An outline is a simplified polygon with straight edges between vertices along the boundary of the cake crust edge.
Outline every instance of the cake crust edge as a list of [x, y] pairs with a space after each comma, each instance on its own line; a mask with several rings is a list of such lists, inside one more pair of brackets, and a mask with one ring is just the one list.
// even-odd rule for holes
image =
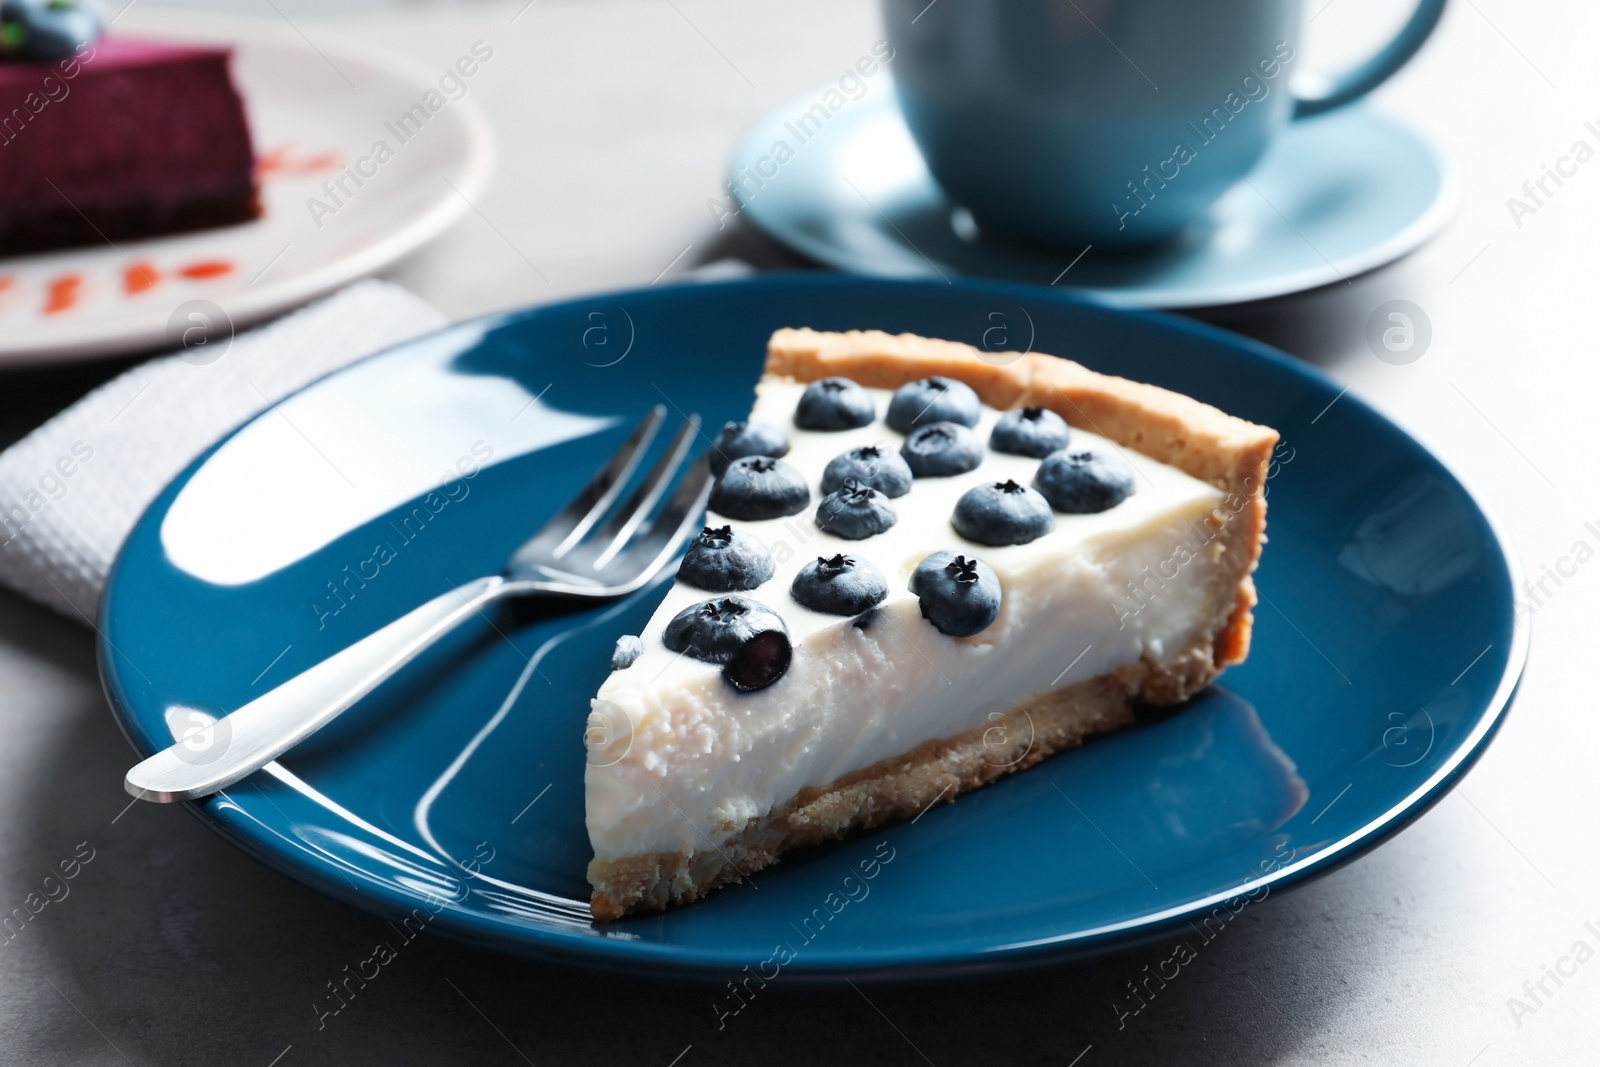
[[1034, 695], [988, 723], [949, 738], [930, 741], [819, 787], [808, 787], [764, 817], [753, 819], [716, 848], [689, 853], [659, 852], [589, 863], [587, 874], [593, 889], [591, 909], [598, 922], [694, 902], [716, 889], [740, 881], [773, 864], [789, 849], [825, 843], [892, 821], [916, 818], [933, 806], [1037, 764], [1096, 735], [1133, 724], [1135, 701], [1149, 701], [1148, 693], [1190, 694], [1216, 673], [1202, 630], [1183, 650], [1159, 664], [1143, 660], [1072, 685]]
[[1024, 769], [1095, 734], [1110, 731], [1133, 722], [1132, 701], [1122, 677], [1115, 672], [1033, 697], [994, 721], [951, 738], [926, 743], [821, 787], [808, 788], [764, 817], [754, 819], [716, 849], [690, 853], [662, 852], [589, 863], [588, 877], [594, 889], [590, 908], [598, 922], [696, 901], [716, 889], [741, 880], [773, 864], [789, 849], [840, 839], [850, 832], [916, 816], [936, 804], [987, 784], [1008, 773]]

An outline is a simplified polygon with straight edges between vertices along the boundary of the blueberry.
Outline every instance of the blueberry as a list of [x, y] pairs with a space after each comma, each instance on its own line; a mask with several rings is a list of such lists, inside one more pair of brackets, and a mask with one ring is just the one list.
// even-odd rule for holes
[[1007, 412], [996, 422], [990, 437], [989, 446], [997, 452], [1040, 458], [1067, 447], [1070, 433], [1067, 423], [1056, 413], [1040, 407], [1027, 407]]
[[958, 501], [953, 512], [952, 525], [961, 536], [980, 544], [995, 546], [1025, 544], [1049, 533], [1054, 526], [1050, 503], [1038, 492], [1008, 479], [1004, 482], [987, 483], [968, 490]]
[[891, 400], [885, 420], [889, 427], [902, 433], [908, 433], [916, 427], [941, 422], [951, 422], [970, 427], [977, 425], [981, 410], [981, 403], [977, 395], [968, 385], [948, 378], [936, 376], [909, 383], [896, 390]]
[[719, 478], [733, 461], [748, 456], [765, 456], [780, 458], [788, 453], [790, 445], [786, 435], [778, 428], [760, 422], [727, 422], [714, 440], [708, 454], [712, 475]]
[[730, 518], [749, 521], [765, 520], [796, 514], [804, 510], [810, 503], [809, 489], [799, 472], [780, 460], [765, 456], [751, 456], [734, 460], [718, 480], [709, 499], [710, 509]]
[[771, 554], [761, 540], [747, 533], [734, 531], [727, 525], [717, 528], [705, 527], [690, 545], [677, 573], [678, 579], [686, 584], [711, 592], [730, 592], [754, 589], [770, 579], [775, 571]]
[[765, 631], [757, 634], [743, 644], [723, 668], [722, 677], [739, 692], [752, 692], [768, 687], [780, 679], [787, 672], [792, 660], [792, 647], [788, 634], [778, 631]]
[[28, 60], [56, 60], [72, 56], [81, 48], [100, 37], [104, 28], [104, 5], [98, 0], [0, 0], [0, 57], [14, 54]]
[[944, 551], [928, 556], [914, 571], [908, 588], [918, 596], [922, 615], [941, 632], [954, 637], [971, 636], [987, 628], [997, 616], [1001, 602], [1001, 588], [997, 577], [989, 566], [978, 560]]
[[917, 428], [907, 437], [901, 449], [901, 454], [915, 477], [942, 477], [965, 473], [977, 468], [982, 461], [982, 447], [976, 435], [965, 426], [952, 422], [939, 422]]
[[1043, 460], [1034, 479], [1034, 485], [1057, 511], [1082, 514], [1103, 512], [1119, 504], [1135, 491], [1134, 473], [1127, 461], [1117, 454], [1097, 449], [1079, 449], [1054, 452]]
[[847, 540], [862, 540], [883, 532], [893, 526], [898, 519], [895, 509], [886, 497], [874, 489], [849, 478], [841, 487], [824, 498], [818, 505], [815, 520], [817, 526], [825, 532]]
[[830, 558], [819, 557], [798, 572], [791, 585], [791, 596], [803, 606], [821, 613], [846, 616], [857, 615], [872, 609], [887, 597], [888, 587], [883, 575], [870, 563], [863, 559], [840, 554]]
[[875, 407], [871, 396], [856, 382], [844, 377], [829, 377], [812, 383], [805, 389], [797, 406], [793, 422], [798, 428], [816, 431], [835, 431], [859, 428], [871, 424], [876, 416]]
[[642, 655], [643, 647], [641, 639], [634, 635], [624, 635], [617, 640], [611, 660], [611, 669], [614, 671], [628, 668]]
[[787, 670], [793, 654], [787, 629], [781, 617], [763, 604], [743, 597], [730, 595], [701, 602], [679, 612], [668, 624], [663, 635], [663, 642], [669, 650], [724, 667], [723, 676], [737, 689], [748, 692], [772, 684]]
[[909, 492], [914, 477], [904, 458], [886, 446], [873, 444], [854, 448], [830, 461], [823, 472], [821, 486], [823, 493], [831, 493], [851, 479], [877, 490], [887, 497], [897, 498]]

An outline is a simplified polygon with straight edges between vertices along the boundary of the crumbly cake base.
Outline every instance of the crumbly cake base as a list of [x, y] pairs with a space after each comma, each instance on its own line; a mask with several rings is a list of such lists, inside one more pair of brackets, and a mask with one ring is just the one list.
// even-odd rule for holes
[[[766, 816], [752, 821], [713, 850], [691, 853], [651, 853], [608, 862], [592, 860], [586, 873], [594, 889], [590, 906], [597, 921], [611, 921], [627, 915], [693, 902], [715, 889], [739, 881], [777, 862], [786, 850], [843, 838], [850, 832], [916, 816], [933, 806], [1081, 744], [1087, 738], [1132, 724], [1134, 703], [1176, 704], [1205, 686], [1219, 672], [1207, 637], [1162, 664], [1135, 663], [1092, 679], [1034, 696], [994, 720], [949, 739], [928, 742], [821, 787], [808, 788]], [[1225, 621], [1218, 619], [1207, 629], [1212, 632]]]

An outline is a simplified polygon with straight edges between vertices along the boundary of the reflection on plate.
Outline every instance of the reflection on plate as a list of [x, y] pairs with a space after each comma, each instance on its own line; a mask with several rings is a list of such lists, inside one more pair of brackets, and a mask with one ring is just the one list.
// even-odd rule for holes
[[[1037, 349], [1184, 392], [1281, 429], [1288, 441], [1271, 478], [1271, 527], [1251, 658], [1181, 710], [1091, 743], [920, 817], [802, 854], [687, 909], [601, 926], [589, 923], [582, 779], [587, 701], [606, 673], [615, 636], [638, 630], [661, 594], [661, 583], [600, 608], [520, 602], [455, 634], [276, 765], [197, 807], [209, 826], [273, 867], [354, 905], [491, 947], [595, 967], [725, 978], [791, 944], [784, 974], [822, 976], [968, 971], [1071, 957], [1156, 935], [1328, 870], [1381, 840], [1440, 798], [1483, 749], [1506, 708], [1525, 654], [1526, 629], [1512, 615], [1513, 565], [1489, 521], [1456, 479], [1418, 444], [1366, 407], [1301, 365], [1208, 326], [1091, 306], [1059, 293], [992, 283], [898, 283], [812, 275], [615, 294], [459, 326], [369, 359], [289, 399], [283, 411], [306, 433], [298, 454], [263, 426], [285, 420], [270, 412], [200, 459], [143, 517], [114, 569], [102, 608], [101, 664], [117, 716], [141, 752], [259, 694], [446, 588], [491, 571], [612, 452], [640, 409], [663, 402], [715, 422], [745, 415], [769, 331], [780, 325], [907, 330], [982, 344], [996, 313], [1034, 330]], [[830, 911], [844, 878], [876, 858], [870, 892]], [[633, 340], [625, 358], [595, 346], [596, 313]]]

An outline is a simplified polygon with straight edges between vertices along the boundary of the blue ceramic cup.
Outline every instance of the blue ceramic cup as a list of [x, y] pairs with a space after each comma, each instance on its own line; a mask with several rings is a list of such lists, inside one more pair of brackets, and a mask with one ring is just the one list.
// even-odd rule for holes
[[[971, 211], [982, 230], [1032, 241], [1120, 246], [1151, 244], [1173, 238], [1251, 170], [1283, 125], [1347, 104], [1386, 80], [1414, 54], [1437, 24], [1447, 0], [1423, 0], [1394, 40], [1364, 64], [1338, 77], [1311, 79], [1299, 67], [1302, 4], [1297, 0], [933, 0], [883, 0], [898, 97], [906, 122], [933, 175], [953, 198]], [[1290, 75], [1318, 84], [1314, 96], [1289, 91]]]

